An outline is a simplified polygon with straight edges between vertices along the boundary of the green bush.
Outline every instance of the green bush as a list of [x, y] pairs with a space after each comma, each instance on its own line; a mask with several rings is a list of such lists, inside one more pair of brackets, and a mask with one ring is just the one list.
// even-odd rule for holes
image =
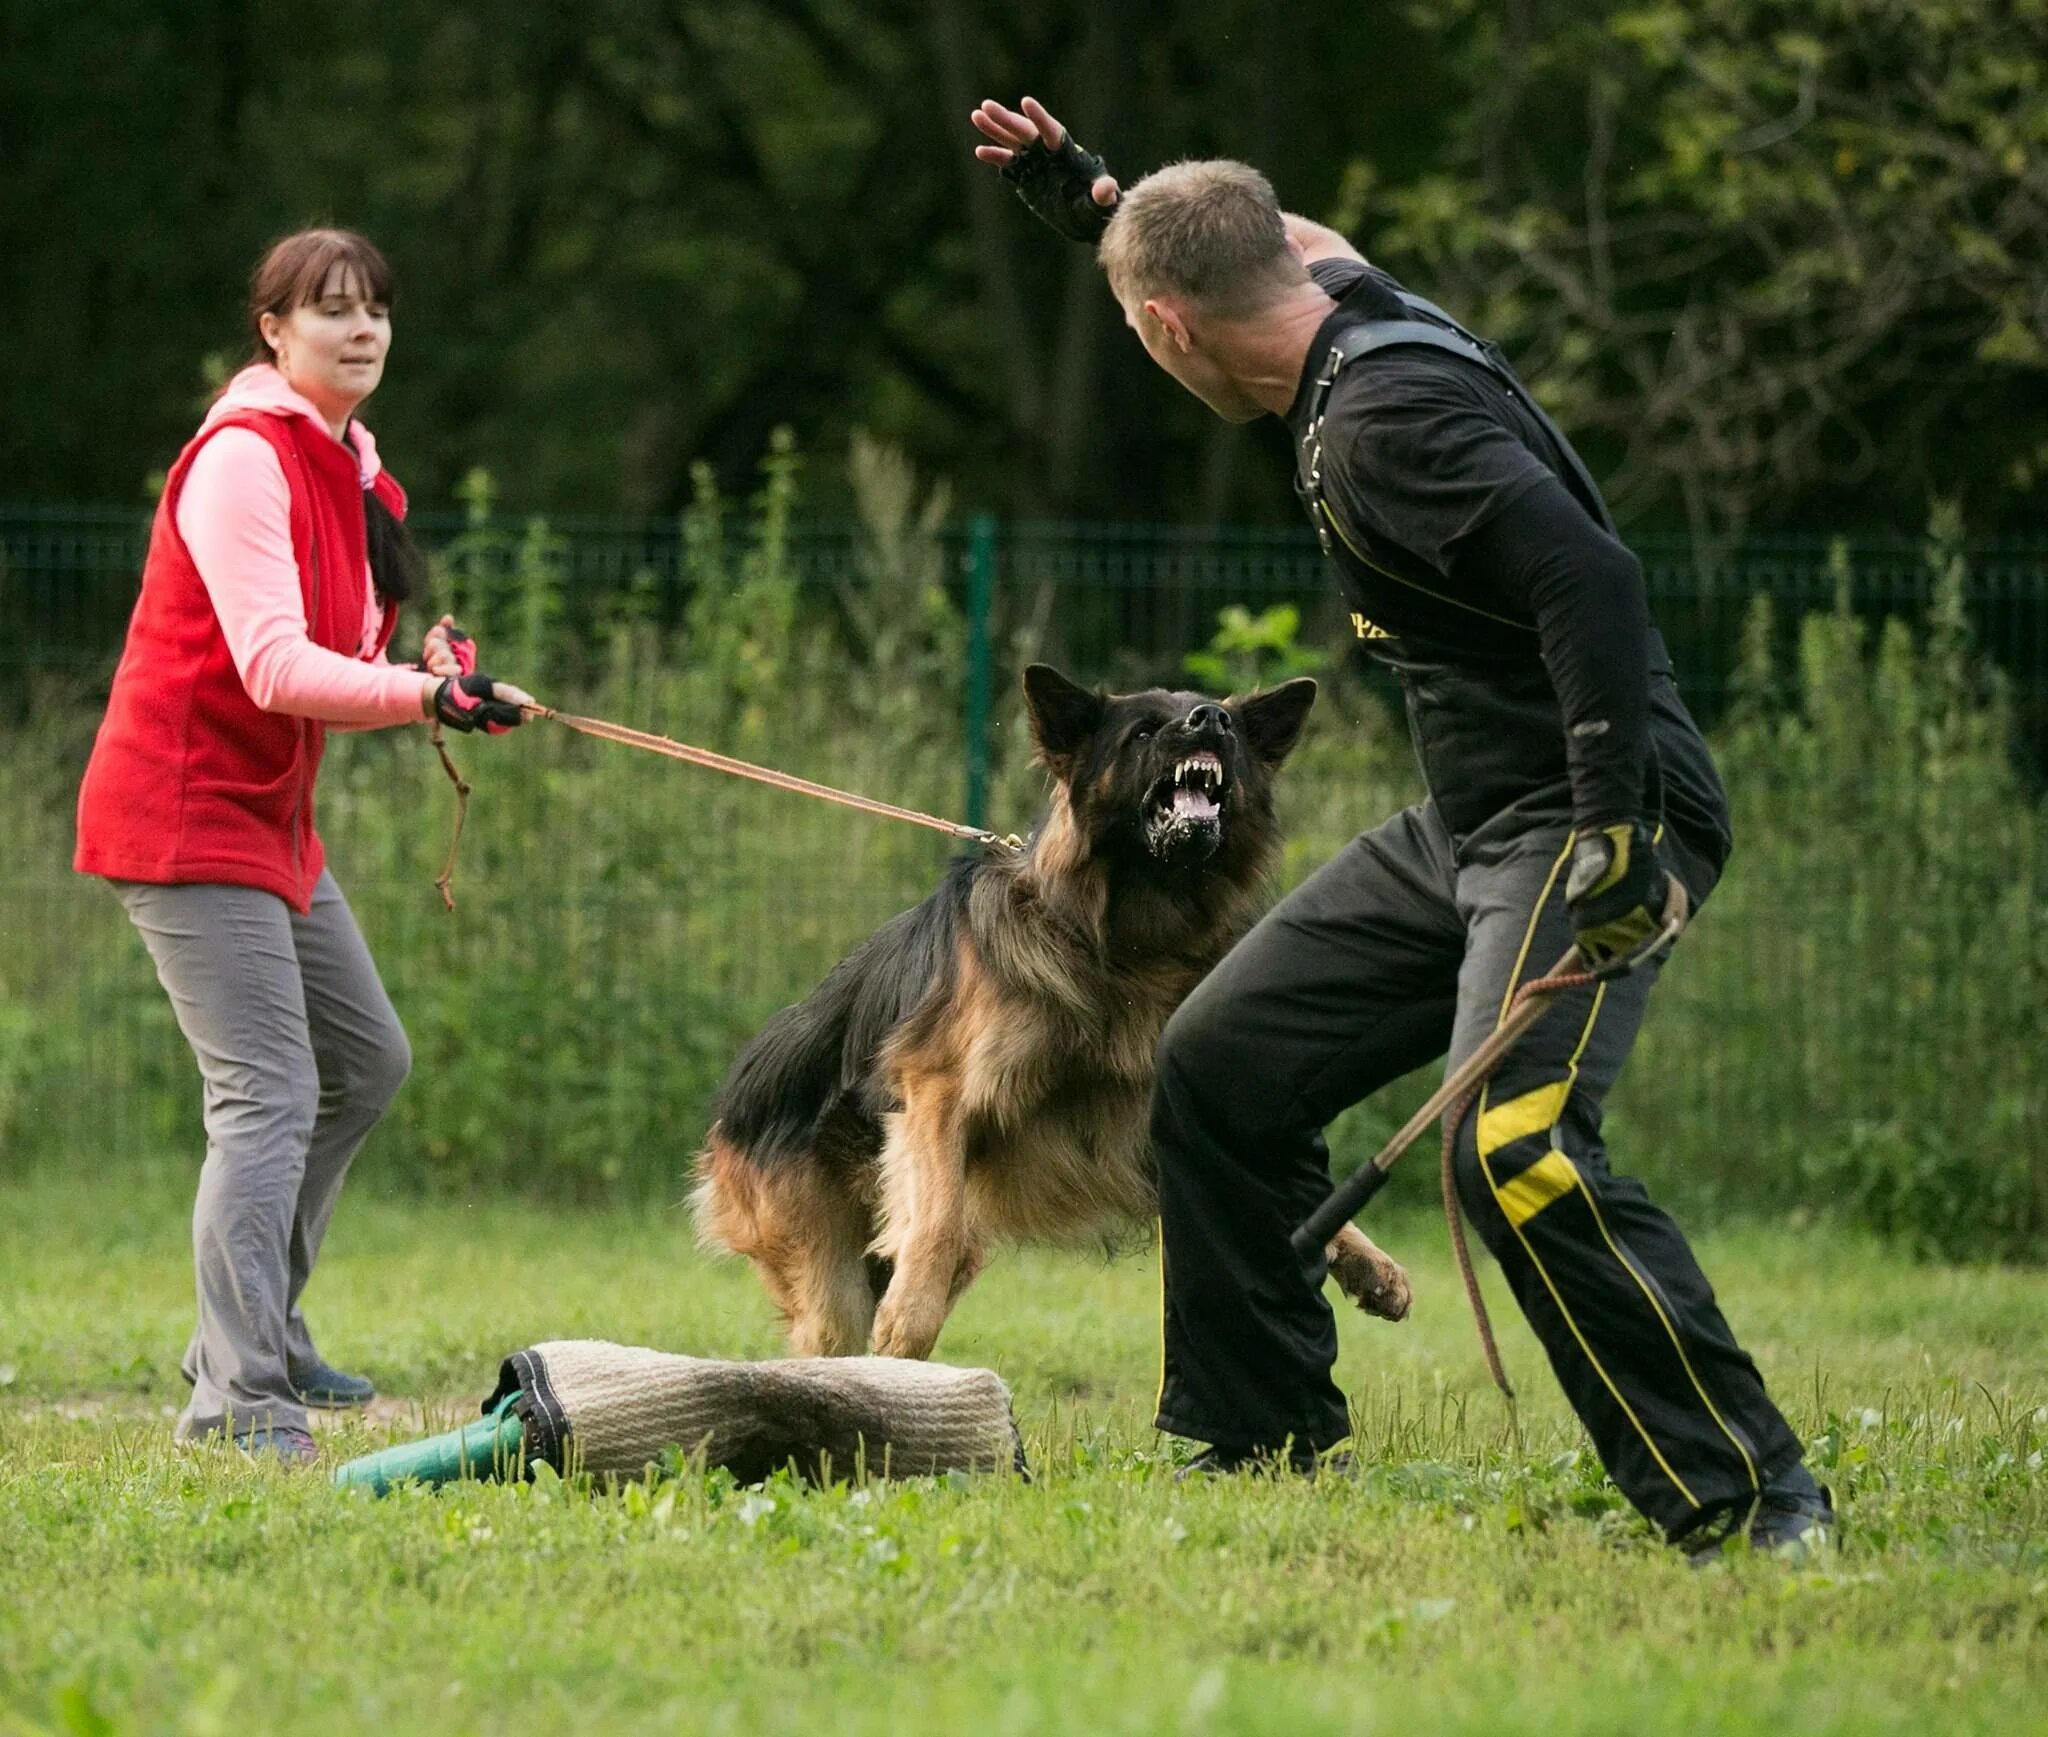
[[[1616, 1161], [1696, 1210], [1841, 1215], [1927, 1251], [2037, 1257], [2048, 1250], [2048, 1076], [2041, 1045], [2048, 934], [2036, 914], [2048, 817], [2007, 754], [2007, 698], [1969, 648], [1955, 526], [1944, 516], [1929, 542], [1932, 602], [1923, 623], [1866, 621], [1841, 555], [1833, 610], [1782, 624], [1760, 598], [1749, 621], [1740, 702], [1717, 738], [1738, 831], [1731, 869], [1682, 947], [1609, 1114]], [[363, 1160], [363, 1178], [416, 1190], [534, 1190], [554, 1197], [679, 1196], [718, 1078], [744, 1039], [882, 919], [924, 895], [953, 847], [943, 837], [536, 724], [507, 739], [452, 743], [475, 792], [449, 917], [431, 887], [447, 851], [453, 798], [422, 732], [336, 735], [321, 788], [321, 829], [415, 1044], [416, 1074]], [[886, 449], [855, 445], [856, 549], [830, 585], [802, 582], [793, 550], [799, 459], [778, 435], [750, 502], [722, 502], [705, 474], [684, 522], [688, 606], [665, 616], [650, 578], [594, 600], [566, 593], [563, 540], [542, 524], [494, 529], [487, 478], [469, 483], [470, 527], [440, 557], [426, 619], [448, 606], [478, 631], [490, 667], [553, 702], [938, 814], [958, 813], [964, 779], [964, 625], [949, 588], [943, 492], [925, 489]], [[95, 718], [72, 694], [50, 692], [0, 752], [0, 1162], [96, 1162], [199, 1145], [197, 1079], [140, 946], [103, 890], [67, 876], [72, 798]], [[1286, 885], [1419, 791], [1404, 731], [1348, 671], [1324, 669], [1324, 697], [1282, 784]], [[1284, 611], [1230, 612], [1193, 668], [1225, 687], [1313, 666]], [[998, 825], [1021, 828], [1042, 798], [1015, 695], [1003, 702], [989, 808]], [[1344, 1118], [1331, 1137], [1341, 1169], [1372, 1149], [1425, 1089], [1416, 1079]], [[1023, 637], [998, 649], [1010, 669], [1036, 652]], [[1425, 1159], [1400, 1186], [1426, 1195]]]
[[1792, 670], [1783, 668], [1769, 599], [1755, 600], [1746, 633], [1739, 703], [1717, 746], [1733, 802], [1737, 845], [1727, 876], [1673, 970], [1620, 1098], [1624, 1122], [1650, 1133], [1681, 1181], [1718, 1190], [1731, 1206], [1778, 1210], [1798, 1206], [1850, 1216], [1927, 1251], [2038, 1255], [2048, 1243], [2048, 1083], [2041, 1042], [2048, 985], [2048, 929], [2039, 916], [2048, 810], [2014, 771], [2005, 683], [1971, 653], [1965, 606], [1967, 580], [1954, 513], [1938, 512], [1928, 539], [1931, 601], [1924, 622], [1868, 622], [1858, 611], [1846, 552], [1835, 550], [1836, 605], [1797, 623]]

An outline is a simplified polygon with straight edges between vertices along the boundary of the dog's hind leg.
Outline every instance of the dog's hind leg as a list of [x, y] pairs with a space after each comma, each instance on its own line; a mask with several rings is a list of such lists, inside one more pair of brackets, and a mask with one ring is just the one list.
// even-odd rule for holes
[[1406, 1271], [1352, 1224], [1345, 1224], [1325, 1249], [1329, 1274], [1362, 1311], [1396, 1322], [1406, 1317], [1413, 1297]]
[[758, 1166], [723, 1143], [715, 1132], [700, 1160], [700, 1181], [694, 1200], [702, 1241], [747, 1257], [788, 1325], [791, 1350], [798, 1356], [852, 1355], [866, 1348], [877, 1299], [866, 1254], [870, 1223], [862, 1206], [817, 1165], [800, 1160]]
[[967, 1223], [964, 1139], [956, 1079], [939, 1072], [905, 1084], [903, 1110], [890, 1118], [882, 1161], [883, 1229], [874, 1250], [892, 1259], [894, 1271], [874, 1317], [873, 1348], [880, 1355], [922, 1359], [930, 1354], [955, 1297], [971, 1282], [981, 1260]]
[[819, 1191], [827, 1196], [809, 1222], [808, 1239], [800, 1249], [791, 1275], [790, 1338], [792, 1352], [799, 1356], [847, 1356], [866, 1352], [876, 1310], [877, 1296], [866, 1251], [871, 1232], [870, 1220], [860, 1204], [826, 1182]]

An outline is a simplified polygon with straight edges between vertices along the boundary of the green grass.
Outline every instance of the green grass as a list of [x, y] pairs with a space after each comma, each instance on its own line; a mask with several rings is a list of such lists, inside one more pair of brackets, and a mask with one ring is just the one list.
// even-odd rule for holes
[[[553, 1484], [404, 1493], [385, 1502], [168, 1442], [189, 1299], [184, 1173], [80, 1166], [0, 1183], [0, 1730], [811, 1731], [2035, 1731], [2048, 1681], [2047, 1274], [1913, 1266], [1842, 1232], [1728, 1231], [1702, 1244], [1731, 1316], [1833, 1481], [1846, 1513], [1844, 1548], [1822, 1573], [1754, 1560], [1698, 1575], [1645, 1533], [1600, 1480], [1520, 1323], [1502, 1320], [1504, 1350], [1525, 1394], [1518, 1438], [1487, 1386], [1437, 1225], [1419, 1211], [1386, 1222], [1419, 1287], [1416, 1318], [1399, 1329], [1347, 1318], [1342, 1375], [1358, 1406], [1364, 1473], [1319, 1484], [1177, 1486], [1148, 1418], [1157, 1361], [1156, 1266], [1035, 1253], [1001, 1260], [959, 1309], [940, 1354], [998, 1368], [1014, 1383], [1037, 1479], [739, 1492], [714, 1475], [600, 1494]], [[381, 1197], [374, 1155], [341, 1209], [308, 1309], [328, 1351], [441, 1424], [482, 1397], [505, 1350], [578, 1333], [738, 1358], [774, 1354], [775, 1328], [750, 1276], [696, 1255], [676, 1211], [580, 1216], [497, 1200], [465, 1206]], [[353, 1424], [326, 1438], [330, 1456], [379, 1446], [392, 1432]]]

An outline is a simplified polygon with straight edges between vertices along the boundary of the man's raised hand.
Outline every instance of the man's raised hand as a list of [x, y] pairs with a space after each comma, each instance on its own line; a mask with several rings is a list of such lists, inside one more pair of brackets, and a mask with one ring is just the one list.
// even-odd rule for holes
[[1032, 213], [1068, 238], [1094, 244], [1106, 226], [1120, 196], [1120, 188], [1100, 157], [1082, 149], [1043, 105], [1027, 95], [1020, 112], [988, 99], [970, 114], [971, 123], [990, 142], [976, 146], [976, 158], [999, 169]]

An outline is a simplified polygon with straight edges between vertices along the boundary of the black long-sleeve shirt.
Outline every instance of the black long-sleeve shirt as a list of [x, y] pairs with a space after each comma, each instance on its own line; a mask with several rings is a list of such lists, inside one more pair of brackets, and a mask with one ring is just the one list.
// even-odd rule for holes
[[[1369, 605], [1353, 618], [1374, 652], [1397, 666], [1468, 670], [1480, 688], [1539, 662], [1557, 699], [1575, 823], [1584, 828], [1642, 814], [1650, 746], [1651, 678], [1664, 656], [1649, 619], [1638, 562], [1606, 527], [1606, 512], [1525, 398], [1479, 364], [1435, 348], [1406, 346], [1377, 351], [1346, 366], [1322, 404], [1319, 527], [1339, 540]], [[1321, 261], [1311, 271], [1339, 305], [1312, 344], [1289, 422], [1298, 443], [1306, 433], [1314, 386], [1336, 332], [1359, 318], [1413, 319], [1388, 274], [1352, 261]]]

